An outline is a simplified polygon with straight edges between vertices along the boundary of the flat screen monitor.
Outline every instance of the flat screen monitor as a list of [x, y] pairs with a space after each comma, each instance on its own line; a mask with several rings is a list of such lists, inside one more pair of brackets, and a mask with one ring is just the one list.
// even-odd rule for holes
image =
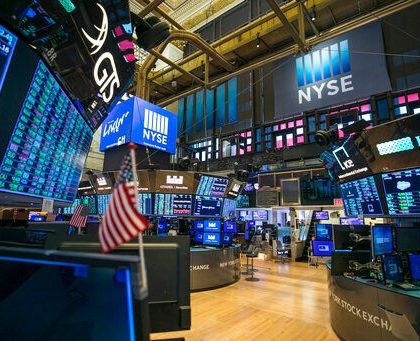
[[196, 231], [194, 234], [194, 241], [198, 243], [202, 243], [203, 241], [203, 232]]
[[235, 217], [236, 205], [236, 200], [235, 200], [227, 198], [225, 200], [224, 198], [223, 209], [223, 217], [230, 218]]
[[110, 198], [111, 198], [111, 194], [105, 194], [101, 195], [97, 195], [98, 210], [98, 214], [103, 215], [104, 215], [109, 204]]
[[161, 193], [184, 194], [194, 194], [194, 172], [186, 172], [163, 170], [157, 170], [155, 173], [155, 191]]
[[395, 230], [396, 248], [398, 252], [420, 252], [420, 228], [416, 227], [407, 228], [401, 227], [397, 227]]
[[221, 231], [221, 221], [219, 220], [205, 220], [204, 223], [204, 232], [213, 232], [220, 233]]
[[168, 215], [189, 216], [191, 215], [192, 207], [192, 195], [186, 194], [167, 194], [155, 193], [154, 212], [155, 215]]
[[139, 212], [144, 215], [149, 215], [153, 214], [152, 207], [152, 195], [149, 193], [139, 193], [138, 197], [139, 203]]
[[227, 197], [233, 199], [237, 199], [238, 197], [241, 193], [244, 187], [245, 183], [241, 182], [238, 180], [231, 178], [227, 187], [226, 194]]
[[216, 197], [196, 196], [194, 208], [194, 215], [197, 216], [219, 216], [221, 215], [223, 198], [220, 198]]
[[204, 229], [204, 221], [200, 220], [194, 220], [193, 222], [193, 226], [194, 230], [201, 231], [205, 230]]
[[170, 224], [169, 220], [168, 220], [164, 218], [160, 218], [157, 225], [158, 233], [161, 234], [167, 233], [168, 229], [170, 228]]
[[295, 178], [293, 179], [281, 179], [281, 201], [282, 205], [301, 205], [300, 180], [299, 178]]
[[396, 216], [420, 216], [420, 168], [383, 174], [381, 174], [384, 189], [386, 202], [388, 209], [389, 215]]
[[89, 214], [95, 215], [98, 214], [97, 200], [97, 196], [95, 195], [91, 195], [87, 196], [83, 196], [74, 200], [71, 206], [67, 207], [64, 207], [62, 210], [64, 214], [73, 214], [76, 209], [78, 205], [83, 205], [87, 206], [89, 210]]
[[420, 254], [411, 254], [407, 257], [409, 258], [410, 271], [412, 280], [415, 281], [420, 281]]
[[328, 257], [332, 255], [333, 251], [333, 242], [331, 241], [321, 241], [316, 240], [312, 241], [312, 246], [313, 254], [314, 256], [323, 257]]
[[328, 220], [329, 218], [329, 212], [327, 211], [315, 211], [314, 213], [316, 221], [317, 220]]
[[201, 174], [200, 176], [199, 183], [197, 189], [196, 194], [200, 196], [220, 197], [224, 196], [229, 182], [228, 178], [217, 177]]
[[48, 198], [58, 201], [73, 202], [77, 193], [79, 183], [85, 162], [92, 140], [93, 132], [61, 85], [36, 53], [4, 27], [0, 26], [2, 34], [0, 57], [0, 117], [4, 118], [0, 127], [0, 167], [1, 171], [0, 192], [7, 192], [31, 197]]
[[216, 233], [204, 232], [203, 235], [203, 244], [208, 245], [215, 246], [219, 246], [221, 242], [221, 235], [220, 233]]
[[338, 183], [329, 179], [323, 178], [319, 179], [304, 179], [301, 181], [302, 201], [302, 205], [332, 205], [334, 201], [333, 198], [340, 198], [340, 192]]
[[399, 255], [385, 255], [383, 258], [383, 270], [384, 280], [386, 284], [390, 284], [398, 282], [402, 282], [404, 279], [404, 275], [400, 257]]
[[391, 226], [381, 225], [372, 226], [371, 236], [372, 244], [372, 250], [373, 256], [379, 256], [389, 254], [391, 254], [393, 250], [393, 234]]
[[334, 250], [371, 250], [371, 242], [370, 237], [371, 229], [369, 225], [333, 225], [333, 232]]
[[368, 177], [364, 178], [341, 184], [340, 187], [341, 190], [344, 208], [347, 216], [354, 217], [363, 215], [368, 216], [383, 216], [384, 213], [382, 207], [375, 179], [372, 175]]
[[222, 240], [222, 244], [224, 245], [228, 245], [228, 246], [232, 245], [232, 243], [233, 239], [232, 234], [223, 234]]
[[347, 217], [340, 217], [339, 220], [341, 225], [362, 225], [364, 224], [364, 220], [363, 218]]
[[37, 222], [45, 222], [47, 217], [48, 212], [39, 212], [31, 211], [29, 212], [28, 221]]
[[255, 227], [256, 225], [256, 221], [252, 220], [250, 220], [246, 222], [246, 225], [249, 227]]
[[332, 240], [332, 224], [316, 224], [315, 229], [316, 240]]
[[253, 210], [252, 213], [252, 219], [255, 221], [264, 221], [268, 220], [268, 211], [266, 210]]
[[224, 224], [223, 231], [226, 233], [237, 233], [237, 225], [236, 221], [225, 221]]

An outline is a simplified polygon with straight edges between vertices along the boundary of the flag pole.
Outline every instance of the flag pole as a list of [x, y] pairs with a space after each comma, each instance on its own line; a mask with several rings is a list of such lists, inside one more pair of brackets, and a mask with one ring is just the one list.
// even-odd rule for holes
[[[140, 299], [145, 299], [148, 295], [148, 285], [147, 280], [145, 260], [144, 255], [143, 241], [143, 237], [142, 232], [138, 234], [138, 242], [139, 246], [138, 250], [140, 259], [141, 280], [140, 295]], [[139, 210], [138, 186], [138, 182], [135, 151], [137, 147], [135, 143], [130, 142], [128, 146], [129, 146], [132, 163], [133, 178], [135, 186], [135, 201], [136, 209]]]

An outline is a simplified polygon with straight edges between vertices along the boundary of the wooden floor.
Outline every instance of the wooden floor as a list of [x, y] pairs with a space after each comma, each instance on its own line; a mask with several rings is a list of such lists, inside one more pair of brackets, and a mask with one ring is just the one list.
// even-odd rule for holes
[[292, 340], [314, 341], [319, 340], [339, 340], [329, 326], [328, 296], [327, 281], [325, 265], [318, 268], [309, 266], [305, 263], [275, 263], [271, 261], [256, 261], [257, 271], [254, 276], [260, 278], [260, 282], [253, 282], [245, 281], [246, 276], [242, 276], [241, 280], [235, 284], [224, 288], [191, 294], [192, 320], [192, 330], [168, 333], [151, 334], [151, 339], [156, 340], [168, 338], [183, 337], [188, 341], [203, 340], [215, 341], [236, 340]]

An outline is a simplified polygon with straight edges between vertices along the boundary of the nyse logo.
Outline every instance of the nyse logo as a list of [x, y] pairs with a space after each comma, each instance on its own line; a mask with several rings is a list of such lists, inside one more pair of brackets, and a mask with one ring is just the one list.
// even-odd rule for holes
[[105, 186], [107, 185], [107, 181], [106, 181], [105, 177], [98, 177], [97, 180], [98, 185], [101, 186]]
[[[319, 50], [314, 51], [296, 59], [296, 72], [298, 91], [298, 100], [301, 105], [304, 101], [311, 102], [314, 98], [321, 99], [325, 96], [334, 96], [340, 93], [350, 92], [354, 90], [352, 83], [352, 75], [350, 74], [344, 76], [336, 77], [351, 72], [350, 56], [347, 39], [323, 48]], [[334, 77], [334, 79], [326, 80]]]
[[216, 224], [214, 221], [213, 223], [209, 222], [208, 226], [209, 224], [209, 227], [214, 228], [216, 228]]
[[166, 180], [166, 184], [181, 185], [183, 184], [183, 176], [173, 176], [167, 175]]
[[145, 109], [144, 120], [143, 138], [165, 146], [168, 144], [168, 123], [169, 119], [165, 116], [157, 113], [148, 109]]
[[208, 236], [208, 240], [211, 241], [216, 241], [216, 235], [213, 234], [209, 234]]

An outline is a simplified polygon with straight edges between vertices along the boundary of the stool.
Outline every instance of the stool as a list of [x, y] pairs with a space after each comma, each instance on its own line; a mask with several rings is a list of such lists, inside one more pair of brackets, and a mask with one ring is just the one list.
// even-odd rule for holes
[[[247, 271], [248, 269], [248, 258], [251, 258], [251, 277], [247, 277], [245, 280], [253, 282], [255, 282], [259, 281], [259, 278], [254, 277], [254, 269], [253, 260], [256, 256], [254, 252], [253, 254], [247, 255], [246, 254], [247, 260]], [[257, 253], [256, 253], [257, 255], [259, 254]]]

